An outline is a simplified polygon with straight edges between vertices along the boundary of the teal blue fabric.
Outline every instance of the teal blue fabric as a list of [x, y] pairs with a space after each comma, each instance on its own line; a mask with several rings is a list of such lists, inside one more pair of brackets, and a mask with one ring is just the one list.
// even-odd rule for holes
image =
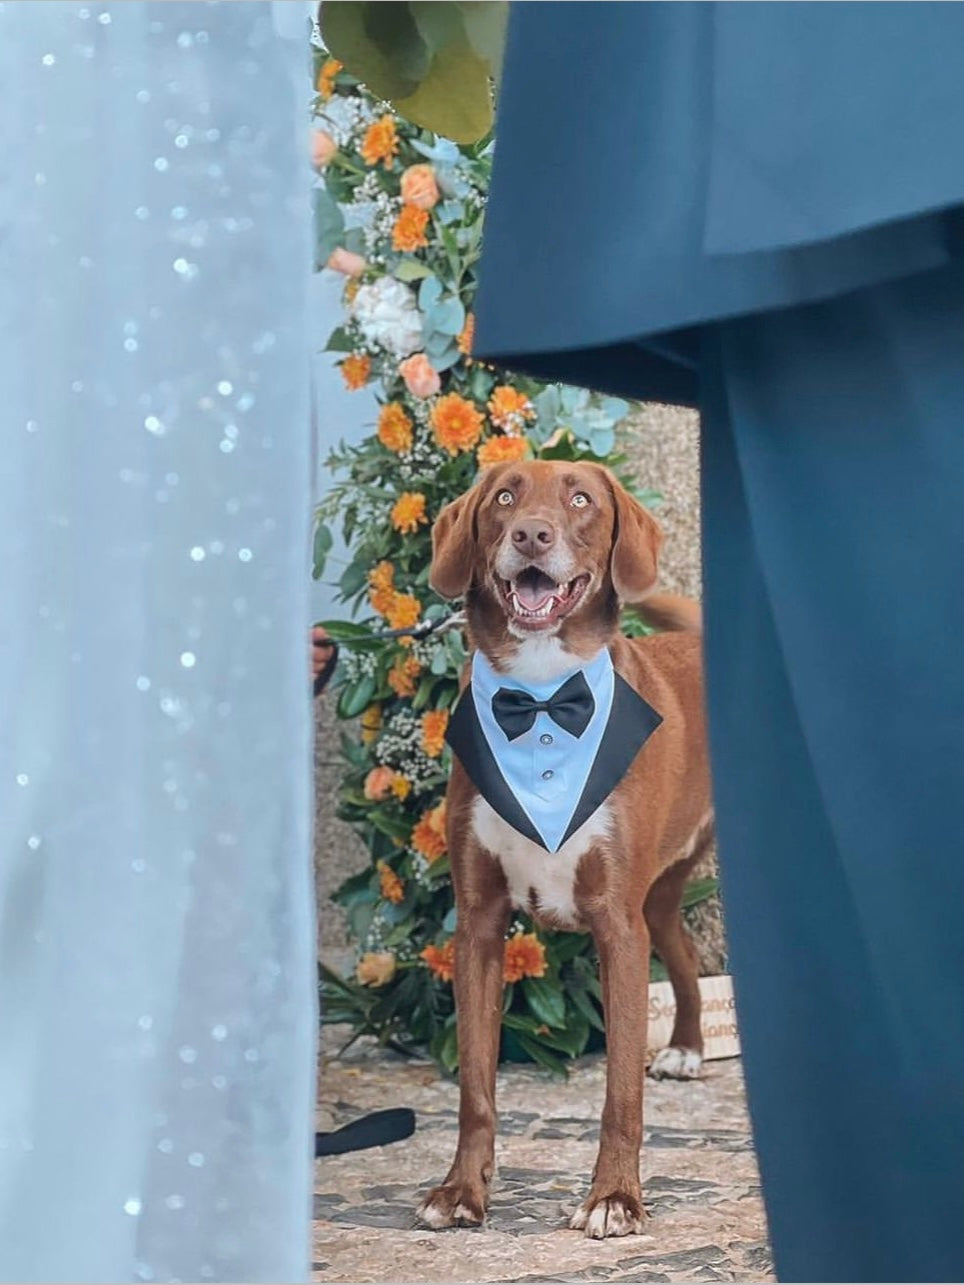
[[960, 1222], [964, 1207], [964, 854], [960, 801], [964, 785], [964, 595], [959, 587], [964, 528], [964, 254], [961, 236], [964, 6], [952, 4], [565, 4], [514, 5], [483, 263], [477, 336], [479, 355], [557, 379], [701, 407], [704, 571], [710, 732], [724, 891], [749, 1096], [778, 1274], [785, 1281], [960, 1281], [964, 1275]]

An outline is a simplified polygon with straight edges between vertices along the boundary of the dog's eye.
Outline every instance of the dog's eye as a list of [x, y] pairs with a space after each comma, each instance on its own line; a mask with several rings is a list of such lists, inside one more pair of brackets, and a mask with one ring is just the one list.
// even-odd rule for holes
[[503, 490], [498, 493], [496, 500], [497, 504], [504, 507], [511, 506], [514, 502], [514, 497], [512, 492], [508, 490]]
[[589, 496], [581, 492], [577, 492], [572, 496], [571, 501], [572, 506], [577, 507], [587, 507], [591, 502]]

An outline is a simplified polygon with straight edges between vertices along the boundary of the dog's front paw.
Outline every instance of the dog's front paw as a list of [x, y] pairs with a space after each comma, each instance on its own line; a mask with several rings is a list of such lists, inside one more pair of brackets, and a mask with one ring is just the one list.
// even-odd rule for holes
[[485, 1218], [487, 1196], [485, 1184], [481, 1182], [475, 1184], [464, 1181], [450, 1181], [431, 1191], [417, 1210], [417, 1218], [425, 1225], [435, 1230], [458, 1226], [480, 1226]]
[[583, 1230], [588, 1238], [598, 1239], [643, 1233], [646, 1217], [641, 1198], [637, 1195], [619, 1191], [597, 1196], [592, 1192], [570, 1218], [570, 1229]]
[[694, 1050], [671, 1046], [663, 1049], [655, 1055], [647, 1073], [653, 1078], [660, 1079], [664, 1078], [685, 1080], [699, 1078], [702, 1070], [702, 1055]]

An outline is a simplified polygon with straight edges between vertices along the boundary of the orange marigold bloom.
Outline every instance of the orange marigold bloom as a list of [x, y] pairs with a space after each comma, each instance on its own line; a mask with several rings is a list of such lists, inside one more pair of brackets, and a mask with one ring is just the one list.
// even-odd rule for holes
[[410, 655], [397, 659], [388, 673], [387, 678], [388, 683], [397, 696], [402, 698], [414, 696], [416, 688], [415, 681], [421, 673], [421, 665], [415, 657]]
[[402, 252], [413, 252], [428, 245], [428, 241], [425, 232], [429, 219], [429, 212], [411, 204], [404, 204], [393, 227], [392, 238], [393, 249]]
[[525, 977], [541, 977], [545, 975], [546, 969], [545, 947], [534, 933], [518, 932], [505, 942], [503, 975], [505, 982], [516, 982]]
[[435, 710], [426, 712], [422, 717], [422, 728], [421, 741], [424, 752], [431, 757], [437, 757], [441, 754], [444, 744], [444, 739], [449, 720], [449, 710]]
[[439, 398], [433, 407], [430, 418], [436, 441], [453, 456], [462, 451], [472, 449], [480, 438], [483, 426], [483, 415], [472, 402], [455, 393], [450, 393]]
[[519, 461], [528, 454], [529, 447], [525, 438], [512, 436], [495, 436], [482, 443], [477, 452], [477, 459], [480, 467], [485, 468], [498, 463]]
[[449, 938], [442, 947], [431, 945], [426, 946], [420, 954], [420, 958], [424, 960], [433, 974], [440, 980], [444, 982], [451, 982], [454, 975], [455, 966], [454, 943], [453, 939]]
[[404, 883], [396, 873], [384, 861], [380, 861], [377, 867], [379, 874], [380, 891], [383, 898], [395, 904], [400, 903], [404, 898]]
[[380, 442], [388, 449], [399, 454], [407, 453], [411, 448], [413, 441], [413, 423], [401, 404], [396, 402], [390, 402], [382, 406], [378, 416], [377, 435]]
[[445, 828], [446, 822], [446, 806], [444, 798], [436, 808], [427, 810], [413, 829], [411, 839], [411, 846], [423, 856], [430, 864], [445, 854], [447, 847]]
[[360, 148], [361, 155], [368, 166], [373, 167], [381, 161], [385, 169], [391, 169], [394, 157], [399, 149], [395, 120], [393, 116], [386, 114], [369, 126]]
[[387, 616], [392, 607], [396, 596], [396, 592], [393, 585], [394, 569], [391, 563], [387, 561], [379, 562], [368, 574], [369, 592], [369, 600], [374, 610], [383, 616]]
[[351, 392], [363, 388], [368, 382], [371, 371], [371, 362], [369, 357], [365, 354], [352, 353], [341, 364], [341, 371], [346, 386]]
[[412, 782], [402, 774], [395, 773], [391, 786], [391, 791], [398, 799], [403, 800], [408, 797], [412, 789]]
[[474, 314], [468, 313], [463, 327], [457, 339], [457, 346], [460, 352], [465, 356], [470, 356], [474, 337], [475, 321]]
[[508, 385], [501, 385], [495, 388], [488, 403], [488, 408], [492, 422], [507, 432], [519, 428], [527, 421], [535, 418], [535, 409], [527, 396]]
[[391, 521], [396, 530], [403, 534], [411, 534], [415, 532], [420, 524], [426, 524], [428, 520], [425, 509], [426, 502], [424, 494], [413, 492], [403, 492], [391, 510]]
[[320, 68], [317, 84], [317, 90], [323, 100], [329, 99], [333, 93], [335, 87], [334, 82], [338, 74], [343, 68], [343, 64], [334, 58], [327, 58]]
[[362, 714], [360, 719], [361, 727], [361, 739], [363, 744], [370, 744], [376, 740], [381, 724], [381, 706], [377, 703], [369, 706]]
[[420, 601], [412, 595], [401, 594], [396, 592], [393, 597], [393, 601], [385, 614], [391, 628], [396, 629], [410, 628], [416, 624], [421, 616], [422, 609]]

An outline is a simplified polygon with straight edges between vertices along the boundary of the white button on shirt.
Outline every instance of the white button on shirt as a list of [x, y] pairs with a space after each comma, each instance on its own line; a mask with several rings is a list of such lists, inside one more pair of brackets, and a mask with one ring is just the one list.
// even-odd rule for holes
[[[603, 739], [612, 708], [615, 680], [609, 649], [603, 649], [587, 664], [579, 665], [543, 684], [530, 684], [498, 673], [480, 652], [473, 654], [471, 684], [478, 721], [504, 780], [551, 852], [558, 851], [578, 804]], [[531, 728], [511, 742], [494, 718], [491, 699], [500, 688], [526, 692], [539, 701], [547, 701], [566, 681], [581, 670], [596, 701], [592, 718], [580, 737], [576, 737], [557, 724], [546, 711], [539, 711]]]

